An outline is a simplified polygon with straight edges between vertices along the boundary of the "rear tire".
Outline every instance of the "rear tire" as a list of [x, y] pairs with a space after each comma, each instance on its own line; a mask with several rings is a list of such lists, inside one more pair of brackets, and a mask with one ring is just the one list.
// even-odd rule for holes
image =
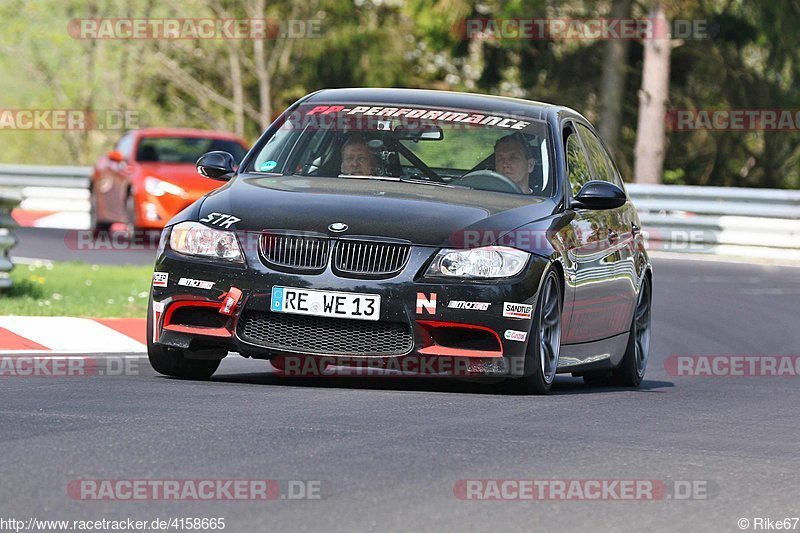
[[555, 270], [551, 269], [547, 273], [541, 285], [534, 310], [534, 318], [524, 365], [525, 376], [513, 379], [511, 383], [512, 388], [515, 392], [527, 394], [544, 394], [549, 393], [557, 371], [561, 341], [561, 324], [563, 299], [560, 279]]
[[620, 366], [612, 371], [611, 384], [617, 386], [638, 388], [643, 380], [649, 354], [651, 317], [651, 305], [652, 295], [649, 278], [645, 277], [640, 292], [629, 335], [627, 348]]
[[598, 386], [607, 385], [638, 388], [643, 380], [649, 354], [652, 297], [651, 284], [649, 278], [645, 277], [641, 287], [629, 334], [626, 351], [619, 366], [610, 372], [606, 370], [587, 373], [583, 375], [584, 384], [591, 386]]

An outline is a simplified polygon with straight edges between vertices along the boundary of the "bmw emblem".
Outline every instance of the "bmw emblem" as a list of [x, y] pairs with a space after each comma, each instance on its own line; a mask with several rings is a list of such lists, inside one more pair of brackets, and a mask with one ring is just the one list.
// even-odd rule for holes
[[339, 233], [346, 231], [348, 229], [348, 225], [340, 222], [335, 222], [337, 223], [333, 223], [328, 226], [329, 231]]

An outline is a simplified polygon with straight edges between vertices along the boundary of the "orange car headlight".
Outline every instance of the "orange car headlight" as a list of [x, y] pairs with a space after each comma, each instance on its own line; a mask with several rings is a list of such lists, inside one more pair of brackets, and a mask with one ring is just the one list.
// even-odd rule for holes
[[147, 193], [153, 196], [160, 197], [167, 194], [185, 198], [188, 196], [185, 190], [179, 186], [152, 176], [149, 176], [144, 179], [144, 187]]

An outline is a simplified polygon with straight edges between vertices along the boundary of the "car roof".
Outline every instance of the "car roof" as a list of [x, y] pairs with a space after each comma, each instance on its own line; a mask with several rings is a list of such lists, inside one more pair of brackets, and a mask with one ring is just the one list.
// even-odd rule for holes
[[205, 138], [217, 139], [232, 140], [245, 144], [244, 140], [232, 133], [223, 131], [197, 129], [191, 128], [143, 128], [135, 131], [139, 137], [158, 137], [181, 136]]
[[385, 88], [344, 88], [340, 89], [324, 89], [311, 94], [301, 103], [340, 103], [351, 102], [356, 103], [430, 106], [480, 110], [520, 115], [541, 120], [545, 120], [555, 115], [562, 116], [573, 116], [585, 119], [577, 112], [567, 107], [542, 102], [502, 96], [472, 93], [423, 89]]

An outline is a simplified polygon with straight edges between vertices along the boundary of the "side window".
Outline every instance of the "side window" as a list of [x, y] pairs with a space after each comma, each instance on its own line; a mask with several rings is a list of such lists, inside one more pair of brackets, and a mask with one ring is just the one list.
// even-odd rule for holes
[[116, 150], [123, 154], [126, 159], [130, 159], [132, 155], [134, 136], [132, 133], [128, 133], [122, 137], [116, 146]]
[[603, 153], [611, 168], [613, 183], [614, 183], [624, 190], [623, 180], [618, 167], [607, 149], [603, 146]]
[[602, 145], [599, 140], [592, 131], [582, 124], [578, 124], [578, 129], [587, 149], [592, 168], [594, 169], [596, 179], [613, 183], [618, 186], [622, 187], [614, 166], [609, 156]]
[[577, 195], [583, 185], [592, 179], [587, 160], [579, 138], [577, 134], [572, 133], [567, 137], [566, 144], [567, 170], [571, 193], [574, 198]]
[[260, 150], [251, 168], [252, 170], [261, 172], [284, 173], [284, 166], [290, 151], [297, 141], [298, 137], [306, 131], [297, 129], [287, 120], [278, 130], [266, 143]]

